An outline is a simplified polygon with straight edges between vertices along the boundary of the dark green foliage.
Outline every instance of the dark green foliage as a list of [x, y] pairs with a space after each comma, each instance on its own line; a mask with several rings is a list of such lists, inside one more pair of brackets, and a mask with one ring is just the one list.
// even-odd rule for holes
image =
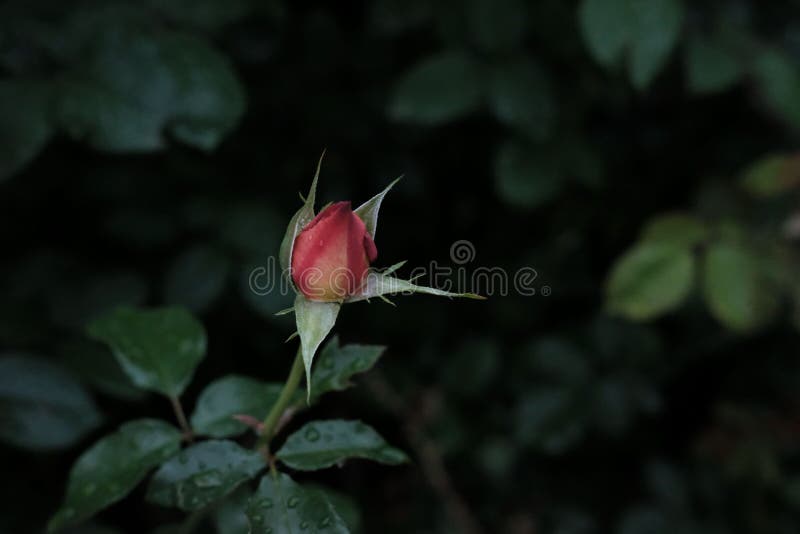
[[[0, 532], [26, 533], [51, 528], [74, 534], [298, 532], [466, 532], [458, 502], [486, 532], [566, 534], [786, 534], [800, 531], [798, 407], [800, 300], [800, 156], [800, 5], [787, 0], [629, 0], [289, 2], [267, 0], [8, 0], [0, 3], [0, 343]], [[281, 388], [296, 348], [294, 315], [274, 315], [294, 304], [294, 292], [280, 290], [278, 253], [287, 223], [305, 195], [324, 147], [317, 203], [351, 199], [354, 207], [404, 173], [381, 205], [378, 267], [409, 261], [392, 275], [407, 281], [432, 259], [451, 272], [419, 278], [417, 284], [487, 295], [485, 303], [417, 296], [390, 307], [378, 298], [343, 306], [332, 339], [319, 340], [310, 398], [298, 391], [272, 445], [277, 475], [253, 448], [258, 428]], [[165, 396], [181, 398], [193, 435], [183, 433]], [[368, 443], [353, 442], [355, 419], [369, 425]], [[466, 260], [450, 252], [458, 239], [474, 247]], [[398, 462], [394, 468], [351, 457]], [[503, 269], [506, 286], [487, 270]]]

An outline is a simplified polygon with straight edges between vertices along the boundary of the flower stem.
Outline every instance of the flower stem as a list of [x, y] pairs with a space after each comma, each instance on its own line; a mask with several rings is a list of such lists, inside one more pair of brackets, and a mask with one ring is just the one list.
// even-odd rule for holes
[[186, 440], [192, 442], [194, 437], [190, 425], [189, 425], [179, 398], [175, 396], [170, 396], [169, 399], [178, 422]]
[[260, 448], [268, 445], [276, 428], [303, 376], [304, 370], [304, 364], [302, 356], [302, 347], [298, 347], [298, 351], [289, 375], [278, 398], [263, 422], [261, 433], [255, 448]]

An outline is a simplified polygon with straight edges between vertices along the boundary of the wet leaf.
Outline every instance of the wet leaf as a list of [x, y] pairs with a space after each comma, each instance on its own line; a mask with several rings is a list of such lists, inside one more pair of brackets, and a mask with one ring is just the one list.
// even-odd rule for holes
[[202, 391], [190, 419], [192, 428], [196, 433], [217, 438], [237, 436], [249, 428], [244, 424], [234, 419], [234, 415], [250, 415], [261, 421], [265, 417], [281, 391], [282, 385], [262, 382], [248, 377], [237, 375], [229, 375], [214, 381]]
[[322, 350], [313, 369], [312, 376], [313, 389], [312, 394], [312, 401], [318, 399], [322, 394], [333, 391], [343, 391], [352, 385], [350, 379], [355, 375], [371, 369], [385, 350], [385, 346], [350, 344], [341, 346], [337, 335], [331, 339]]
[[188, 511], [197, 510], [231, 493], [241, 484], [257, 475], [266, 466], [263, 457], [257, 452], [244, 449], [232, 441], [223, 441], [211, 440], [192, 445], [161, 466], [150, 482], [147, 492], [147, 499], [151, 502], [165, 506], [173, 506]]
[[71, 471], [67, 490], [63, 505], [49, 523], [49, 531], [55, 531], [68, 524], [80, 522], [126, 496], [145, 477], [149, 470], [178, 452], [182, 435], [177, 429], [161, 421], [150, 419], [143, 419], [124, 424], [114, 433], [101, 439], [79, 457]]
[[388, 445], [375, 430], [359, 421], [328, 420], [310, 422], [288, 437], [281, 449], [276, 453], [276, 457], [288, 466], [298, 470], [315, 470], [327, 468], [341, 463], [348, 459], [357, 458], [367, 459], [386, 464], [395, 465], [408, 461], [407, 456], [401, 451]]
[[305, 488], [297, 484], [285, 473], [276, 473], [263, 476], [257, 490], [250, 500], [246, 510], [251, 534], [292, 534], [298, 532], [313, 534], [322, 532], [344, 534], [349, 532], [346, 526], [324, 494], [318, 490]]

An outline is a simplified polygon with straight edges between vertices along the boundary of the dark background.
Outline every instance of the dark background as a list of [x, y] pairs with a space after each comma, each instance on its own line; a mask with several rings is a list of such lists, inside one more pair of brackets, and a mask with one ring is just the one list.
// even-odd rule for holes
[[[791, 533], [800, 530], [798, 339], [791, 301], [799, 295], [793, 236], [783, 225], [797, 205], [798, 166], [790, 157], [800, 125], [800, 7], [794, 2], [652, 0], [630, 13], [622, 1], [294, 2], [236, 0], [77, 2], [7, 0], [0, 13], [0, 351], [46, 357], [66, 367], [89, 389], [103, 419], [61, 447], [1, 447], [0, 530], [11, 533], [38, 532], [61, 501], [70, 465], [89, 444], [129, 418], [173, 415], [165, 399], [132, 391], [104, 349], [84, 338], [85, 322], [117, 304], [185, 304], [201, 318], [209, 337], [209, 352], [183, 399], [188, 411], [207, 382], [230, 371], [279, 382], [287, 373], [295, 347], [282, 342], [292, 331], [292, 318], [272, 316], [288, 299], [255, 296], [247, 287], [248, 273], [276, 252], [286, 224], [310, 183], [318, 155], [326, 148], [317, 199], [364, 201], [402, 173], [404, 177], [384, 201], [377, 240], [380, 267], [408, 259], [402, 275], [433, 260], [454, 268], [449, 249], [456, 240], [469, 240], [477, 256], [463, 267], [535, 268], [535, 296], [489, 294], [487, 302], [416, 296], [344, 307], [336, 329], [343, 341], [388, 345], [380, 365], [349, 392], [328, 398], [312, 415], [364, 419], [415, 459], [411, 466], [389, 467], [357, 462], [312, 478], [352, 496], [361, 511], [363, 532], [492, 532], [582, 534], [608, 532], [627, 534], [711, 532]], [[732, 228], [747, 241], [779, 247], [782, 273], [776, 306], [742, 327], [708, 303], [701, 276], [681, 304], [646, 318], [611, 312], [605, 290], [609, 274], [647, 222], [663, 212], [693, 213], [710, 226]], [[135, 534], [180, 521], [182, 515], [144, 502], [142, 489], [98, 516], [96, 524]], [[786, 154], [769, 195], [754, 194], [740, 181], [753, 164], [772, 154]], [[627, 40], [609, 60], [598, 48], [628, 32]], [[209, 517], [198, 531], [241, 532]], [[733, 274], [730, 291], [763, 285]], [[13, 407], [0, 395], [0, 415]]]

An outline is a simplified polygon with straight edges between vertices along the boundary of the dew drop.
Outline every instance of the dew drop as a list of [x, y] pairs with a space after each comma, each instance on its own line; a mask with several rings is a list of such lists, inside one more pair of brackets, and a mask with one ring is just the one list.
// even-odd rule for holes
[[297, 496], [293, 496], [289, 498], [287, 502], [287, 506], [290, 508], [295, 508], [299, 504], [300, 500]]
[[215, 470], [199, 473], [195, 475], [190, 479], [193, 484], [199, 488], [208, 488], [220, 486], [223, 482], [222, 477], [219, 472]]
[[304, 433], [304, 436], [308, 441], [315, 442], [320, 438], [320, 434], [318, 430], [317, 429], [313, 427], [308, 427]]
[[260, 515], [255, 515], [251, 517], [252, 522], [258, 524], [262, 523], [263, 521], [263, 517]]
[[264, 509], [268, 509], [272, 507], [274, 505], [273, 504], [272, 500], [267, 498], [268, 499], [264, 499], [259, 502], [259, 506]]
[[319, 523], [318, 528], [322, 529], [326, 528], [331, 525], [331, 520], [330, 516], [325, 516]]
[[302, 521], [299, 526], [300, 530], [307, 530], [309, 526], [309, 523], [305, 521]]

